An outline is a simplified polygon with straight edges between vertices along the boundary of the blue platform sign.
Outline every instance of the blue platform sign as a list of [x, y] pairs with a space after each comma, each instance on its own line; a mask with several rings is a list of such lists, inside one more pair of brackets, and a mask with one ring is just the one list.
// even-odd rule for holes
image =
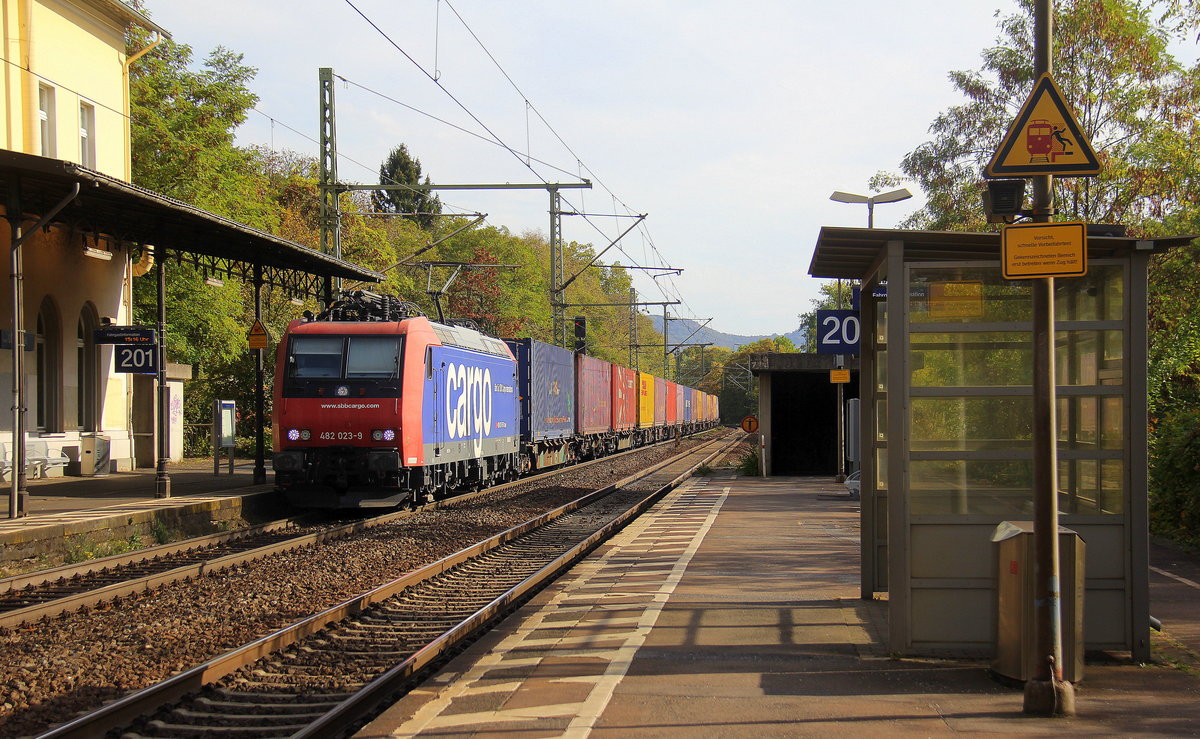
[[840, 354], [855, 355], [859, 354], [861, 331], [861, 322], [857, 311], [846, 309], [820, 310], [816, 311], [817, 323], [817, 354]]

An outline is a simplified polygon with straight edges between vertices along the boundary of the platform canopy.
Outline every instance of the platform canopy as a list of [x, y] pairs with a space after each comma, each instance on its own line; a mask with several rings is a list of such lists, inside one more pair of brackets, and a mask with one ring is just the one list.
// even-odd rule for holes
[[354, 264], [73, 163], [10, 151], [0, 152], [0, 205], [19, 207], [23, 214], [35, 220], [51, 210], [79, 183], [80, 194], [55, 217], [53, 223], [64, 225], [89, 238], [141, 246], [154, 245], [166, 249], [171, 256], [196, 264], [209, 272], [252, 280], [254, 265], [261, 265], [264, 284], [280, 287], [293, 294], [320, 298], [323, 294], [323, 278], [336, 278], [375, 283], [382, 281], [383, 275]]
[[[888, 242], [904, 242], [904, 262], [925, 262], [998, 259], [1000, 251], [1000, 232], [988, 233], [830, 227], [822, 227], [809, 269], [810, 276], [820, 278], [861, 279], [873, 273], [882, 260]], [[1196, 236], [1182, 236], [1145, 240], [1122, 237], [1088, 235], [1088, 250], [1090, 258], [1103, 258], [1117, 256], [1131, 249], [1145, 250], [1154, 253], [1189, 244]]]

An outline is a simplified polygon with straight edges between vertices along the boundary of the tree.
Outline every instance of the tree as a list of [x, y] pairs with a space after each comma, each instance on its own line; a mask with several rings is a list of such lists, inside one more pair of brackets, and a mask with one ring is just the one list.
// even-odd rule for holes
[[800, 324], [804, 334], [804, 346], [806, 350], [811, 352], [816, 351], [817, 343], [817, 329], [816, 314], [818, 310], [838, 309], [851, 307], [852, 289], [856, 286], [856, 282], [837, 280], [828, 280], [821, 283], [819, 287], [820, 297], [811, 300], [812, 308], [799, 316]]
[[[1179, 10], [1152, 0], [1059, 0], [1055, 10], [1055, 79], [1068, 102], [1075, 105], [1077, 117], [1100, 160], [1104, 171], [1096, 178], [1055, 178], [1056, 203], [1061, 219], [1104, 223], [1125, 223], [1138, 232], [1155, 233], [1165, 216], [1180, 205], [1180, 195], [1197, 174], [1191, 155], [1196, 140], [1200, 78], [1170, 55], [1168, 42], [1182, 35], [1187, 19]], [[929, 203], [904, 225], [921, 228], [985, 230], [980, 201], [983, 170], [1033, 86], [1032, 0], [1020, 0], [1026, 12], [1001, 19], [998, 44], [984, 51], [982, 70], [950, 72], [950, 79], [968, 100], [940, 114], [930, 127], [932, 138], [905, 157], [900, 169], [926, 191]]]
[[[1194, 38], [1200, 15], [1195, 4], [1171, 0], [1058, 0], [1055, 12], [1054, 77], [1100, 159], [1102, 173], [1095, 178], [1055, 178], [1055, 202], [1059, 219], [1126, 224], [1133, 236], [1195, 232], [1200, 226], [1200, 209], [1194, 197], [1200, 170], [1194, 151], [1200, 150], [1200, 67], [1185, 68], [1169, 51], [1169, 42]], [[1001, 19], [998, 43], [984, 52], [982, 70], [951, 73], [951, 79], [968, 101], [939, 114], [930, 129], [931, 139], [905, 157], [900, 168], [926, 191], [929, 203], [904, 225], [921, 229], [986, 229], [980, 204], [981, 171], [1034, 85], [1031, 1], [1020, 0], [1024, 13]], [[1179, 296], [1200, 293], [1200, 249], [1192, 245], [1155, 258], [1151, 264], [1149, 303], [1151, 444], [1151, 506], [1156, 531], [1177, 537], [1183, 528], [1196, 537], [1196, 491], [1177, 486], [1179, 470], [1195, 470], [1200, 454], [1195, 452], [1192, 429], [1200, 399], [1200, 306]]]
[[[234, 146], [234, 132], [259, 99], [248, 89], [256, 70], [243, 64], [243, 56], [218, 46], [205, 59], [199, 71], [190, 69], [193, 60], [191, 47], [166, 40], [130, 67], [130, 88], [132, 181], [136, 184], [252, 226], [268, 230], [277, 225], [277, 213], [263, 197], [265, 186], [253, 152]], [[145, 46], [145, 32], [135, 29], [130, 33], [129, 48]]]
[[[372, 202], [376, 210], [387, 213], [403, 214], [426, 230], [431, 230], [442, 209], [440, 198], [428, 190], [415, 189], [372, 190]], [[411, 156], [403, 143], [392, 150], [379, 169], [379, 181], [381, 185], [403, 185], [432, 184], [426, 175], [422, 184], [422, 170], [420, 160]]]

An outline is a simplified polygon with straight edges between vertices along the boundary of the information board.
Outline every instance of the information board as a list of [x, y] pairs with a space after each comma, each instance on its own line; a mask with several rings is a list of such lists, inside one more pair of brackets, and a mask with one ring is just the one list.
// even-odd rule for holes
[[1042, 277], [1061, 277], [1082, 276], [1087, 273], [1086, 244], [1086, 225], [1081, 222], [1064, 222], [1060, 223], [1040, 223], [1009, 225], [1002, 228], [1002, 244], [1003, 276], [1008, 279], [1030, 279]]

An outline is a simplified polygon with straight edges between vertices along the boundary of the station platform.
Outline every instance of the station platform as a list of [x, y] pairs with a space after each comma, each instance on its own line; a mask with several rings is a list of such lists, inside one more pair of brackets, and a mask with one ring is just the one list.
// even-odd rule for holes
[[238, 461], [230, 475], [227, 461], [215, 475], [212, 459], [196, 459], [170, 465], [171, 498], [155, 498], [155, 470], [140, 470], [95, 477], [59, 477], [28, 480], [27, 516], [9, 519], [9, 483], [0, 488], [0, 570], [24, 560], [40, 557], [58, 558], [69, 548], [137, 534], [145, 540], [156, 524], [185, 533], [212, 533], [211, 521], [239, 521], [257, 498], [264, 498], [273, 490], [272, 484], [253, 484], [253, 461]]
[[708, 737], [975, 735], [1178, 736], [1200, 734], [1200, 643], [1200, 578], [1193, 558], [1156, 546], [1153, 555], [1151, 610], [1164, 622], [1165, 634], [1155, 636], [1155, 656], [1166, 663], [1143, 666], [1116, 659], [1091, 660], [1076, 691], [1078, 715], [1067, 719], [1023, 716], [1023, 689], [994, 681], [983, 662], [892, 657], [886, 647], [886, 603], [858, 598], [858, 502], [833, 496], [845, 491], [828, 479], [706, 477], [687, 482], [365, 728], [358, 737]]

